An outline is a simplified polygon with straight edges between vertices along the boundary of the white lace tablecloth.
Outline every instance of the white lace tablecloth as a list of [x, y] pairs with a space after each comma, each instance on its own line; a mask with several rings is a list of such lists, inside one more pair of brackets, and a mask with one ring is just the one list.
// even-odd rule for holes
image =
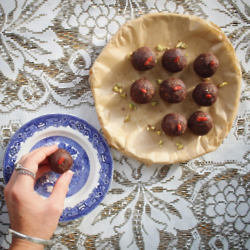
[[[249, 30], [250, 8], [248, 0], [165, 0], [49, 0], [0, 0], [0, 160], [2, 164], [5, 148], [10, 138], [19, 127], [31, 119], [49, 113], [63, 113], [72, 114], [84, 119], [94, 126], [100, 129], [88, 80], [89, 69], [105, 44], [124, 22], [145, 13], [163, 11], [198, 15], [213, 22], [222, 28], [233, 44], [242, 67], [243, 79], [239, 110], [230, 134], [216, 151], [186, 163], [168, 166], [148, 167], [113, 150], [114, 168], [113, 180], [109, 193], [100, 205], [91, 213], [83, 218], [60, 226], [55, 233], [53, 249], [250, 249], [250, 200], [249, 196], [250, 162], [250, 108], [249, 104], [250, 92], [249, 81], [250, 49], [249, 44], [250, 34]], [[11, 240], [7, 232], [9, 225], [7, 210], [3, 195], [4, 188], [1, 163], [0, 180], [0, 247], [7, 250]]]

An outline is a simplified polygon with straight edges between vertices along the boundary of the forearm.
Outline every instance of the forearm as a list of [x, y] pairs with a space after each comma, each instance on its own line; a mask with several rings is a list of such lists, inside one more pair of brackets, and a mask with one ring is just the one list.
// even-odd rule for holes
[[44, 248], [44, 246], [40, 244], [33, 243], [29, 241], [15, 237], [13, 235], [12, 239], [12, 243], [10, 249], [11, 250], [43, 250]]

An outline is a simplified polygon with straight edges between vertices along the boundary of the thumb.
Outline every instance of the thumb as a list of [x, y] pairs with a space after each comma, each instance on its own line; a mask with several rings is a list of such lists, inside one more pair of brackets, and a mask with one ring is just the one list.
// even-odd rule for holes
[[73, 171], [69, 170], [68, 171], [64, 173], [60, 176], [56, 182], [52, 192], [49, 198], [49, 200], [58, 204], [58, 206], [64, 207], [64, 202], [66, 195], [67, 194], [70, 182], [74, 173]]

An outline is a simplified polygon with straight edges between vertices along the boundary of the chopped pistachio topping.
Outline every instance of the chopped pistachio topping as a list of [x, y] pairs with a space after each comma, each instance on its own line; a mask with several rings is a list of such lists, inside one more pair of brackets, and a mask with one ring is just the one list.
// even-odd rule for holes
[[156, 127], [152, 125], [147, 125], [147, 129], [146, 127], [147, 131], [155, 131]]
[[157, 79], [157, 84], [161, 85], [160, 84], [164, 81], [161, 79]]
[[132, 52], [127, 55], [127, 59], [130, 59], [133, 53]]
[[177, 142], [176, 145], [176, 146], [178, 150], [182, 150], [184, 147], [185, 146], [181, 143]]
[[166, 49], [167, 48], [159, 44], [156, 46], [156, 50], [160, 52]]
[[158, 143], [161, 147], [163, 144], [163, 140], [159, 140], [159, 143]]
[[156, 132], [159, 137], [162, 133], [160, 130], [157, 130]]
[[157, 101], [152, 101], [151, 104], [154, 108], [156, 106], [160, 103]]
[[119, 95], [123, 98], [126, 98], [127, 97], [127, 93], [125, 92], [123, 92]]
[[115, 85], [112, 90], [117, 93], [119, 92], [119, 88]]
[[116, 84], [113, 88], [112, 90], [117, 93], [121, 93], [123, 90], [123, 89], [120, 85]]
[[127, 97], [127, 93], [124, 91], [123, 87], [119, 86], [121, 85], [116, 84], [113, 88], [113, 90], [112, 88], [113, 92], [120, 94], [120, 95], [122, 98], [126, 98]]
[[129, 114], [125, 116], [124, 121], [125, 122], [131, 121], [130, 120], [130, 115]]
[[225, 86], [229, 84], [228, 82], [223, 82], [217, 85], [219, 88], [220, 88]]
[[176, 48], [186, 49], [188, 47], [187, 44], [181, 41], [179, 41], [176, 46]]
[[136, 109], [136, 105], [132, 103], [129, 103], [129, 109], [131, 110], [135, 110]]

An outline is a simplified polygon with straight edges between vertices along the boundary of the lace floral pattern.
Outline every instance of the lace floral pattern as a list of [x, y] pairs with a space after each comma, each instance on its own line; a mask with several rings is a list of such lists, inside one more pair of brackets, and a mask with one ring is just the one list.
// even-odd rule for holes
[[[64, 113], [73, 114], [85, 119], [99, 129], [99, 124], [94, 109], [94, 103], [88, 81], [90, 67], [102, 49], [119, 27], [128, 20], [146, 13], [163, 11], [197, 15], [213, 22], [222, 28], [233, 44], [242, 67], [243, 80], [239, 111], [229, 135], [216, 151], [180, 165], [147, 167], [113, 150], [114, 168], [114, 178], [108, 195], [92, 213], [80, 219], [59, 226], [53, 239], [54, 243], [50, 249], [250, 249], [249, 181], [250, 175], [249, 128], [250, 124], [249, 105], [249, 62], [250, 58], [249, 35], [249, 3], [245, 0], [236, 1], [172, 0], [96, 0], [92, 1], [70, 0], [0, 0], [0, 137], [0, 160], [2, 161], [5, 149], [10, 138], [20, 126], [32, 118], [49, 113]], [[7, 249], [11, 241], [7, 231], [9, 224], [3, 193], [4, 182], [1, 169], [0, 174], [0, 248]]]
[[9, 1], [2, 1], [0, 10], [1, 16], [1, 39], [0, 50], [1, 68], [0, 70], [5, 77], [12, 80], [16, 80], [18, 73], [22, 70], [25, 63], [26, 62], [42, 64], [49, 66], [52, 60], [60, 59], [63, 55], [63, 51], [53, 30], [48, 27], [52, 25], [52, 21], [58, 13], [60, 9], [58, 7], [60, 0], [43, 2], [44, 1], [19, 1], [11, 0]]
[[81, 4], [77, 3], [74, 7], [74, 14], [69, 16], [70, 17], [62, 22], [62, 26], [67, 29], [71, 29], [74, 27], [79, 27], [79, 33], [82, 35], [83, 39], [90, 37], [89, 39], [92, 44], [96, 46], [104, 46], [113, 34], [114, 35], [122, 23], [123, 24], [125, 22], [125, 18], [121, 15], [116, 12], [115, 5], [116, 1], [104, 1], [96, 0], [94, 1], [85, 1]]
[[206, 211], [207, 216], [211, 217], [215, 225], [219, 225], [225, 221], [228, 223], [232, 223], [235, 229], [240, 232], [246, 230], [250, 232], [250, 227], [247, 226], [247, 221], [250, 215], [250, 211], [249, 209], [250, 203], [247, 199], [247, 195], [244, 186], [240, 186], [237, 180], [233, 179], [228, 182], [223, 180], [209, 187], [208, 192], [209, 196], [206, 201], [207, 206]]

